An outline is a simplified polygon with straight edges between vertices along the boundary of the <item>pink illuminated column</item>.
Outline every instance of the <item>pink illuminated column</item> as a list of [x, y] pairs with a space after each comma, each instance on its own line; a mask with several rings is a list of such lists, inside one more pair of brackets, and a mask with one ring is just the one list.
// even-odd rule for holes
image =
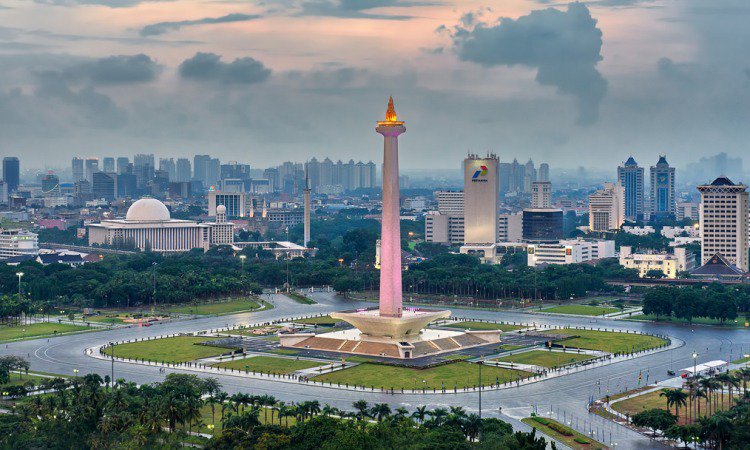
[[398, 136], [406, 131], [404, 123], [397, 120], [392, 98], [390, 97], [385, 121], [379, 122], [376, 131], [384, 137], [384, 159], [382, 173], [382, 222], [380, 264], [380, 289], [379, 312], [381, 316], [394, 317], [402, 317], [402, 286], [400, 234], [399, 183], [398, 150]]

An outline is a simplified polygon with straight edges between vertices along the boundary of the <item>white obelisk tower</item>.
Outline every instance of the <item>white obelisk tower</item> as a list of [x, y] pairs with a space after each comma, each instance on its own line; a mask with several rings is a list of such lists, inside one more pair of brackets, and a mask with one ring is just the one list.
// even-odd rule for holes
[[304, 229], [303, 234], [303, 246], [308, 249], [308, 244], [310, 240], [310, 222], [311, 218], [310, 203], [310, 188], [309, 177], [307, 173], [307, 169], [306, 167], [305, 172], [306, 180], [305, 178], [304, 199], [304, 208], [303, 225]]
[[398, 136], [406, 131], [403, 121], [398, 121], [393, 102], [392, 96], [388, 104], [385, 121], [378, 122], [376, 132], [384, 136], [384, 156], [382, 174], [382, 221], [381, 244], [379, 315], [387, 317], [402, 317], [402, 281], [400, 223], [399, 190], [398, 141]]

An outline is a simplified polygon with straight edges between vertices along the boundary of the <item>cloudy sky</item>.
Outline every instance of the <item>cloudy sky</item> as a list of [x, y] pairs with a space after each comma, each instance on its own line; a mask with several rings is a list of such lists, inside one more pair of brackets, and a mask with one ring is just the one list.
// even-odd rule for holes
[[632, 155], [644, 165], [653, 164], [662, 152], [677, 166], [723, 150], [735, 156], [750, 155], [750, 0], [598, 0], [567, 4], [544, 0], [191, 0], [0, 0], [0, 154], [21, 156], [24, 167], [67, 166], [71, 156], [111, 156], [143, 152], [176, 157], [202, 152], [260, 167], [317, 156], [378, 160], [382, 150], [373, 125], [383, 114], [390, 94], [409, 131], [402, 137], [401, 164], [406, 169], [455, 168], [467, 151], [498, 153], [502, 159], [531, 158], [561, 167], [610, 167]]

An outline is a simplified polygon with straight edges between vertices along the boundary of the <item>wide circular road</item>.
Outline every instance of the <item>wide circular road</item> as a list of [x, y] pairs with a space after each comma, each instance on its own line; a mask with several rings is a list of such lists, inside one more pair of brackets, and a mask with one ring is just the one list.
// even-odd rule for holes
[[[540, 415], [545, 414], [569, 423], [581, 432], [592, 432], [604, 444], [617, 443], [620, 448], [653, 448], [658, 445], [641, 435], [588, 412], [587, 405], [590, 400], [637, 387], [640, 373], [646, 383], [666, 378], [668, 369], [679, 370], [693, 365], [693, 352], [698, 354], [697, 363], [718, 359], [730, 361], [750, 352], [750, 335], [747, 330], [645, 323], [521, 313], [452, 309], [455, 316], [560, 326], [565, 325], [622, 329], [669, 335], [686, 343], [682, 347], [510, 389], [482, 391], [482, 417], [498, 417], [511, 423], [516, 429], [529, 430], [520, 420], [534, 412]], [[269, 310], [163, 323], [149, 327], [119, 328], [103, 331], [24, 341], [0, 345], [0, 355], [14, 355], [28, 357], [32, 370], [71, 375], [76, 368], [82, 374], [96, 372], [103, 376], [110, 373], [111, 363], [85, 355], [85, 349], [108, 342], [262, 322], [296, 316], [322, 313], [371, 305], [348, 301], [330, 293], [318, 292], [310, 295], [319, 303], [312, 305], [300, 304], [282, 295], [273, 295], [270, 299], [275, 307]], [[210, 374], [219, 379], [225, 391], [273, 395], [279, 400], [289, 402], [316, 400], [343, 409], [351, 409], [354, 401], [364, 399], [371, 403], [389, 403], [393, 408], [402, 406], [412, 410], [421, 405], [432, 407], [462, 406], [469, 412], [478, 412], [478, 393], [440, 394], [386, 394], [378, 392], [357, 392], [304, 384], [294, 384], [225, 375]], [[158, 368], [117, 362], [115, 366], [115, 377], [138, 383], [147, 383], [164, 380]]]

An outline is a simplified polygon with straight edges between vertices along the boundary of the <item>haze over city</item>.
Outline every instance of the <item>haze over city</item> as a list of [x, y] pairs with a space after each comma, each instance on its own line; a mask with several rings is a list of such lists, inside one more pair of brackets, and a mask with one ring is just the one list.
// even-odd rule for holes
[[746, 51], [750, 34], [746, 21], [750, 6], [744, 0], [672, 1], [607, 0], [565, 4], [546, 1], [406, 1], [300, 0], [272, 1], [4, 0], [0, 2], [0, 62], [4, 75], [0, 83], [0, 129], [3, 153], [37, 156], [25, 168], [66, 167], [72, 155], [112, 156], [139, 153], [173, 156], [207, 153], [264, 167], [290, 160], [303, 161], [313, 155], [377, 160], [376, 139], [369, 124], [382, 114], [382, 99], [393, 94], [412, 131], [403, 137], [410, 149], [401, 156], [403, 169], [455, 169], [467, 151], [547, 161], [556, 167], [575, 167], [585, 159], [588, 169], [600, 169], [624, 161], [631, 154], [648, 165], [665, 153], [677, 167], [721, 151], [737, 157], [747, 152], [750, 67]]

